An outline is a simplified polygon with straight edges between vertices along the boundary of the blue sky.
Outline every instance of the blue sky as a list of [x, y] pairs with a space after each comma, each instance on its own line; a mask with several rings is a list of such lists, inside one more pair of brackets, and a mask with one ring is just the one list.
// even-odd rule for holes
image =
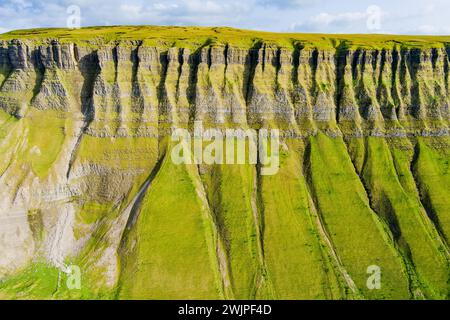
[[46, 2], [33, 0], [0, 0], [0, 33], [14, 29], [45, 27], [66, 27], [68, 17], [67, 8], [75, 4], [81, 9], [81, 26], [131, 24], [174, 25], [228, 26], [241, 28], [288, 32], [355, 33], [437, 34], [450, 34], [450, 0], [444, 0], [332, 0], [184, 0], [101, 0], [97, 1], [81, 0], [47, 0]]

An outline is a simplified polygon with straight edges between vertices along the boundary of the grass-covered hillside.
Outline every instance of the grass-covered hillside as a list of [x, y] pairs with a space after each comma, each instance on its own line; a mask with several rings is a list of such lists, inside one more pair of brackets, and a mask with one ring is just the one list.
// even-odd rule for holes
[[[129, 26], [83, 28], [78, 30], [56, 29], [17, 30], [0, 35], [0, 254], [0, 299], [450, 299], [450, 140], [449, 136], [450, 102], [450, 37], [355, 35], [281, 34], [228, 28]], [[273, 175], [262, 175], [262, 164], [174, 163], [171, 155], [177, 143], [170, 140], [173, 128], [186, 128], [191, 132], [200, 121], [205, 129], [279, 129], [279, 170]], [[68, 271], [69, 267], [79, 267], [79, 284]], [[374, 282], [373, 271], [380, 271], [378, 280]]]

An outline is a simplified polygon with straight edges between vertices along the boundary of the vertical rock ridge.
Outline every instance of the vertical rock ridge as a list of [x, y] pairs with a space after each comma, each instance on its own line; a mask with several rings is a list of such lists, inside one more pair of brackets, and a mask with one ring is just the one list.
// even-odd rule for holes
[[313, 64], [312, 68], [314, 73], [314, 86], [313, 119], [321, 125], [321, 127], [329, 127], [333, 128], [335, 125], [336, 115], [335, 117], [336, 109], [335, 101], [336, 87], [336, 83], [335, 78], [336, 74], [335, 67], [335, 51], [321, 49], [317, 51], [316, 55], [313, 55]]
[[142, 125], [139, 127], [137, 132], [138, 136], [158, 136], [159, 109], [160, 87], [162, 65], [160, 61], [160, 54], [156, 47], [146, 47], [140, 44], [137, 49], [137, 58], [139, 61], [136, 77], [136, 87], [140, 89], [140, 97], [137, 98], [142, 109]]
[[434, 104], [430, 107], [427, 103], [427, 109], [426, 117], [432, 121], [436, 120], [440, 123], [447, 118], [448, 103], [449, 103], [448, 99], [446, 86], [447, 74], [446, 70], [447, 56], [446, 52], [444, 48], [433, 48], [432, 51], [432, 66], [432, 77], [434, 81], [434, 84], [431, 84], [430, 89], [431, 93], [429, 94], [432, 96], [430, 104]]
[[208, 124], [222, 125], [229, 119], [230, 111], [231, 113], [230, 107], [224, 104], [224, 92], [226, 79], [224, 77], [226, 65], [225, 66], [224, 47], [222, 46], [211, 46], [203, 48], [200, 53], [200, 59], [197, 72], [196, 103], [196, 108], [197, 112], [196, 116], [196, 120], [204, 121]]
[[401, 101], [399, 89], [400, 55], [398, 49], [394, 48], [391, 52], [392, 63], [391, 66], [391, 93], [392, 99], [394, 103], [395, 114], [398, 120], [404, 120], [404, 115], [401, 111]]
[[379, 66], [379, 60], [378, 50], [372, 50], [368, 51], [364, 51], [361, 62], [361, 73], [360, 77], [361, 85], [358, 95], [359, 101], [359, 107], [362, 118], [366, 120], [366, 124], [370, 130], [375, 129], [380, 130], [383, 122], [383, 118], [381, 112], [379, 102], [376, 98], [377, 76], [380, 73], [376, 71]]
[[419, 84], [420, 78], [420, 73], [426, 72], [424, 67], [422, 67], [420, 63], [426, 58], [422, 52], [418, 49], [413, 49], [408, 52], [407, 61], [409, 72], [411, 76], [412, 84], [410, 88], [411, 96], [411, 105], [408, 113], [417, 120], [424, 119], [422, 93], [423, 87]]
[[250, 75], [249, 72], [250, 68], [247, 64], [250, 58], [250, 54], [248, 50], [235, 48], [228, 46], [226, 62], [226, 68], [224, 71], [225, 76], [224, 85], [224, 104], [230, 107], [230, 115], [232, 123], [243, 125], [247, 124], [247, 91], [249, 87], [247, 82]]
[[164, 73], [163, 71], [164, 83], [163, 100], [159, 102], [165, 104], [163, 116], [165, 120], [165, 125], [174, 124], [175, 126], [178, 122], [178, 104], [180, 88], [179, 87], [179, 80], [181, 76], [182, 66], [183, 60], [180, 60], [180, 55], [182, 57], [182, 53], [181, 49], [173, 47], [167, 51], [166, 60], [166, 67]]
[[315, 55], [315, 51], [303, 48], [299, 50], [298, 67], [296, 71], [297, 77], [296, 81], [298, 84], [295, 88], [295, 100], [296, 118], [300, 128], [304, 128], [303, 130], [307, 132], [313, 129], [315, 125], [313, 121], [312, 97], [315, 84], [314, 80], [315, 74], [315, 66], [313, 69], [313, 63]]
[[444, 84], [446, 91], [446, 102], [443, 107], [441, 111], [443, 119], [448, 122], [450, 118], [450, 114], [449, 109], [450, 100], [449, 95], [450, 91], [449, 64], [449, 49], [448, 46], [445, 50], [444, 55], [445, 53], [444, 62], [444, 68], [443, 66], [444, 72], [444, 79], [445, 83]]
[[385, 121], [395, 121], [397, 118], [395, 111], [394, 104], [391, 95], [391, 86], [392, 80], [391, 68], [388, 66], [392, 66], [392, 58], [391, 53], [384, 49], [378, 54], [380, 55], [379, 64], [379, 73], [377, 81], [376, 96], [377, 101], [379, 101], [381, 113]]
[[361, 127], [361, 119], [357, 102], [356, 101], [356, 97], [354, 83], [357, 76], [357, 71], [354, 62], [358, 59], [360, 52], [357, 50], [355, 51], [344, 48], [341, 51], [341, 55], [340, 69], [339, 71], [340, 75], [337, 79], [338, 85], [338, 89], [336, 97], [338, 108], [337, 119], [339, 122], [340, 127], [344, 134], [347, 134], [359, 136], [363, 134]]
[[275, 104], [274, 109], [276, 126], [280, 128], [284, 128], [287, 130], [298, 130], [296, 121], [294, 104], [292, 100], [293, 84], [292, 77], [293, 69], [295, 69], [293, 58], [293, 51], [280, 48], [277, 48], [273, 62], [275, 66]]

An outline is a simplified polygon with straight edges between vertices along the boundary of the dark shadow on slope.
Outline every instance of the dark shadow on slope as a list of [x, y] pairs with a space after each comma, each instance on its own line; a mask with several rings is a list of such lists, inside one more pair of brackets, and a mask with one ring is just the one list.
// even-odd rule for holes
[[345, 69], [347, 62], [347, 56], [349, 48], [347, 41], [341, 41], [336, 48], [335, 60], [336, 70], [336, 92], [335, 96], [336, 114], [336, 123], [339, 123], [340, 110], [344, 87], [344, 75]]
[[168, 60], [168, 52], [162, 52], [159, 56], [159, 60], [161, 67], [161, 74], [160, 81], [157, 87], [158, 112], [159, 119], [158, 120], [158, 124], [164, 121], [164, 117], [167, 113], [168, 105], [168, 100], [165, 85], [169, 61]]
[[9, 76], [13, 70], [12, 71], [12, 66], [9, 60], [8, 52], [8, 48], [6, 48], [0, 47], [0, 74], [2, 74], [4, 78], [3, 82], [0, 83], [0, 92], [1, 90], [3, 85], [6, 80]]
[[[263, 187], [263, 179], [261, 173], [261, 169], [262, 165], [261, 158], [260, 149], [258, 146], [257, 151], [257, 164], [255, 165], [256, 171], [256, 198], [257, 212], [259, 216], [260, 224], [255, 226], [260, 229], [260, 243], [263, 260], [265, 260], [264, 240], [265, 228], [265, 209], [262, 189]], [[260, 135], [259, 134], [259, 130], [257, 130], [257, 135], [259, 140]]]
[[94, 87], [95, 81], [101, 70], [97, 53], [96, 51], [95, 51], [81, 58], [78, 63], [79, 69], [84, 80], [80, 95], [81, 105], [81, 111], [84, 117], [85, 124], [85, 128], [87, 128], [94, 118], [95, 112], [93, 102]]

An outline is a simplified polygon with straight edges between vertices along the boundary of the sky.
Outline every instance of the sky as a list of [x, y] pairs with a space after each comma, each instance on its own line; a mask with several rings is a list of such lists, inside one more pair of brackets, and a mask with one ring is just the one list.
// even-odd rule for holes
[[96, 1], [84, 0], [49, 0], [45, 1], [29, 0], [0, 0], [0, 33], [16, 29], [47, 27], [60, 27], [112, 25], [132, 25], [227, 26], [239, 28], [283, 32], [348, 33], [436, 34], [450, 34], [450, 0], [444, 0], [283, 0], [126, 0], [100, 0]]

